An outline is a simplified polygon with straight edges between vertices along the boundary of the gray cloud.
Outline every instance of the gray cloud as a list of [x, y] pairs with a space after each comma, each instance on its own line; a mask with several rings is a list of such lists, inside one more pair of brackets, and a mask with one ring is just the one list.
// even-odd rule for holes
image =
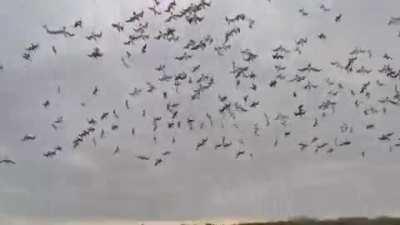
[[[394, 47], [398, 43], [397, 29], [386, 25], [388, 18], [397, 15], [398, 1], [323, 1], [333, 11], [323, 14], [319, 8], [321, 1], [266, 1], [214, 0], [211, 7], [204, 12], [205, 21], [194, 27], [180, 21], [173, 24], [181, 38], [179, 44], [151, 40], [148, 45], [148, 54], [140, 54], [140, 44], [128, 48], [133, 54], [130, 69], [124, 68], [119, 60], [127, 48], [120, 43], [127, 40], [127, 33], [119, 34], [110, 28], [111, 23], [125, 20], [134, 11], [151, 5], [143, 1], [57, 1], [39, 0], [34, 2], [17, 0], [5, 2], [0, 11], [0, 26], [4, 30], [0, 47], [0, 63], [4, 65], [4, 71], [0, 71], [0, 156], [13, 158], [18, 163], [11, 167], [0, 165], [0, 223], [29, 224], [31, 220], [49, 224], [85, 221], [94, 223], [102, 221], [183, 220], [217, 218], [250, 218], [273, 219], [304, 215], [317, 217], [399, 215], [400, 197], [397, 193], [400, 183], [396, 180], [399, 151], [388, 152], [388, 147], [378, 142], [376, 137], [381, 133], [398, 130], [397, 108], [389, 106], [387, 114], [364, 117], [360, 111], [355, 109], [347, 94], [335, 98], [339, 103], [336, 114], [322, 119], [319, 129], [310, 129], [314, 117], [308, 115], [302, 120], [291, 120], [286, 128], [273, 121], [270, 127], [264, 128], [263, 111], [272, 117], [280, 112], [292, 115], [300, 101], [289, 96], [292, 91], [297, 91], [310, 114], [320, 115], [315, 109], [327, 96], [326, 78], [343, 83], [346, 92], [350, 89], [358, 90], [365, 81], [379, 79], [388, 85], [380, 88], [370, 86], [373, 95], [369, 103], [375, 107], [379, 97], [393, 94], [394, 82], [375, 72], [385, 63], [381, 56], [386, 52], [393, 56], [393, 66], [400, 56], [400, 51]], [[259, 91], [250, 94], [250, 99], [260, 100], [260, 107], [252, 112], [237, 115], [236, 123], [240, 125], [240, 129], [232, 128], [233, 120], [227, 116], [217, 117], [217, 94], [225, 94], [237, 102], [250, 91], [246, 88], [236, 89], [230, 72], [232, 60], [244, 66], [239, 51], [246, 47], [254, 51], [260, 56], [250, 67], [258, 75]], [[295, 40], [307, 36], [310, 42], [303, 50], [303, 54], [292, 53], [281, 64], [287, 66], [286, 76], [292, 77], [298, 68], [310, 62], [323, 69], [323, 73], [306, 75], [321, 87], [309, 93], [297, 86], [280, 82], [277, 89], [268, 88], [268, 82], [276, 76], [270, 50], [281, 44], [292, 49]], [[166, 85], [157, 81], [159, 74], [153, 69], [160, 64], [166, 64], [168, 73], [187, 71], [194, 65], [202, 64], [201, 72], [213, 74], [217, 83], [194, 102], [189, 100], [193, 90], [186, 84], [176, 94], [173, 85]], [[180, 109], [182, 123], [189, 117], [196, 118], [196, 130], [181, 129], [168, 133], [163, 120], [157, 146], [153, 144], [152, 116], [166, 116], [162, 91], [167, 91], [171, 99], [182, 102]], [[111, 119], [100, 126], [107, 129], [106, 137], [96, 148], [88, 141], [74, 151], [71, 147], [71, 141], [81, 129], [87, 128], [86, 119], [116, 108], [121, 117], [119, 121]], [[223, 17], [235, 15], [243, 12], [255, 19], [255, 28], [251, 30], [244, 24], [240, 25], [243, 32], [232, 40], [232, 50], [224, 57], [218, 57], [211, 48], [222, 43], [224, 32], [228, 29]], [[372, 49], [373, 59], [363, 58], [359, 61], [374, 69], [374, 73], [368, 76], [352, 75], [337, 70], [329, 65], [334, 60], [346, 61], [349, 52], [356, 47]], [[298, 151], [297, 142], [311, 139], [315, 135], [332, 143], [335, 136], [353, 140], [352, 147], [338, 150], [332, 155]], [[192, 38], [197, 39], [208, 34], [215, 38], [213, 46], [200, 52], [188, 63], [177, 63], [172, 57], [182, 54], [182, 45]], [[45, 24], [53, 28], [72, 25], [76, 19], [83, 19], [84, 29], [77, 31], [77, 37], [68, 39], [46, 35], [41, 26]], [[160, 168], [134, 159], [136, 154], [147, 154], [157, 158], [165, 149], [174, 152]], [[146, 93], [136, 98], [128, 97], [134, 87], [145, 88], [148, 80], [158, 87], [153, 95]], [[245, 149], [255, 154], [253, 159], [234, 160], [235, 152], [241, 148], [236, 142], [240, 138], [245, 139]], [[32, 62], [24, 62], [21, 56], [24, 50], [31, 42], [40, 43], [40, 49], [34, 56]], [[232, 150], [214, 151], [211, 145], [218, 143], [222, 134], [235, 142]], [[149, 22], [152, 36], [165, 26], [145, 8], [145, 20]], [[66, 147], [55, 159], [47, 160], [41, 155], [58, 144]], [[206, 111], [215, 116], [217, 127], [199, 130], [199, 122], [206, 122]], [[91, 60], [86, 55], [97, 45], [106, 54], [101, 60]], [[103, 31], [104, 37], [96, 43], [87, 41], [83, 37], [93, 31]], [[355, 132], [346, 136], [340, 135], [339, 126], [344, 122], [354, 125]], [[194, 151], [194, 145], [204, 136], [210, 137], [210, 145], [201, 151]], [[56, 132], [49, 125], [61, 114], [65, 120], [63, 127]], [[38, 139], [31, 143], [19, 142], [26, 133], [36, 134]], [[260, 122], [261, 137], [254, 137], [252, 129], [255, 122]], [[370, 122], [379, 124], [375, 132], [365, 132], [365, 125]], [[96, 84], [100, 89], [99, 97], [92, 97], [90, 93]], [[111, 132], [109, 128], [113, 122], [122, 126], [118, 132]], [[333, 20], [338, 13], [343, 13], [343, 22], [336, 24]], [[297, 13], [300, 8], [307, 10], [311, 15], [306, 18]], [[292, 130], [292, 136], [285, 140], [280, 136], [287, 130]], [[48, 98], [52, 106], [46, 110], [40, 104]], [[111, 156], [117, 143], [121, 149], [120, 155]], [[322, 32], [327, 34], [327, 41], [321, 41], [316, 36]], [[123, 105], [128, 98], [133, 109], [126, 111]], [[280, 137], [279, 148], [272, 148], [275, 137]], [[178, 1], [178, 7], [182, 8], [192, 1]], [[133, 126], [137, 131], [136, 137], [131, 137], [129, 132]], [[55, 57], [51, 51], [52, 44], [57, 47], [58, 53]], [[147, 120], [140, 117], [143, 108], [147, 110]], [[367, 151], [367, 157], [362, 161], [360, 151]], [[177, 144], [170, 144], [171, 136], [176, 136]], [[56, 93], [58, 84], [62, 91], [61, 96]], [[85, 102], [87, 107], [81, 107], [80, 102]]]

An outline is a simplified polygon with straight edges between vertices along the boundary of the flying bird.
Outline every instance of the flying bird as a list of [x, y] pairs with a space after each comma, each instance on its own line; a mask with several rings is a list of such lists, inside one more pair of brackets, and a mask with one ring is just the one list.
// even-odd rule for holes
[[0, 159], [0, 164], [14, 165], [17, 163], [15, 161], [8, 159], [2, 159], [1, 161]]
[[34, 135], [28, 134], [26, 135], [21, 139], [23, 142], [28, 141], [32, 141], [36, 139], [36, 136]]

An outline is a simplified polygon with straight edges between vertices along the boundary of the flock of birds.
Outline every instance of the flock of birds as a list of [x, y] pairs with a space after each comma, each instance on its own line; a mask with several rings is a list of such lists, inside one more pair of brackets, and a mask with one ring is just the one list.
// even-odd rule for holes
[[[369, 76], [369, 80], [361, 85], [358, 90], [349, 88], [342, 83], [328, 77], [321, 83], [313, 81], [313, 74], [323, 74], [325, 68], [308, 63], [291, 73], [286, 72], [285, 59], [290, 55], [301, 55], [304, 49], [313, 41], [330, 41], [326, 33], [316, 34], [316, 40], [306, 36], [295, 40], [293, 46], [280, 45], [271, 50], [271, 59], [274, 64], [273, 68], [276, 74], [264, 84], [253, 70], [251, 65], [260, 58], [256, 51], [247, 48], [240, 50], [241, 60], [233, 59], [231, 67], [226, 72], [232, 79], [238, 93], [243, 93], [239, 99], [232, 95], [220, 93], [216, 96], [218, 103], [213, 111], [206, 112], [202, 115], [192, 116], [182, 115], [181, 111], [183, 103], [173, 99], [170, 92], [164, 90], [173, 87], [176, 96], [180, 97], [180, 89], [190, 90], [191, 95], [187, 97], [192, 106], [208, 91], [214, 88], [216, 83], [222, 79], [202, 71], [203, 65], [190, 63], [196, 56], [207, 49], [217, 57], [227, 57], [233, 46], [233, 40], [242, 34], [244, 30], [256, 29], [257, 21], [244, 13], [225, 16], [226, 31], [221, 43], [217, 43], [217, 38], [207, 34], [197, 40], [187, 40], [171, 25], [176, 21], [182, 21], [191, 27], [204, 22], [205, 11], [212, 6], [212, 2], [201, 0], [179, 10], [176, 0], [170, 1], [165, 9], [161, 9], [159, 0], [153, 0], [152, 5], [146, 9], [135, 11], [128, 18], [109, 24], [115, 32], [126, 34], [127, 38], [122, 44], [128, 49], [120, 58], [122, 66], [128, 69], [132, 67], [131, 60], [133, 53], [129, 50], [131, 46], [140, 46], [139, 54], [146, 54], [152, 42], [163, 41], [172, 43], [183, 51], [173, 59], [192, 68], [172, 75], [168, 70], [168, 65], [163, 64], [155, 65], [153, 72], [160, 74], [158, 79], [145, 81], [142, 87], [137, 87], [127, 92], [127, 97], [120, 106], [91, 116], [86, 120], [86, 125], [71, 142], [71, 146], [54, 145], [54, 149], [42, 153], [45, 158], [53, 158], [66, 149], [79, 149], [85, 141], [96, 147], [103, 139], [107, 138], [106, 132], [118, 133], [123, 123], [122, 111], [132, 111], [131, 102], [144, 95], [163, 99], [165, 105], [159, 107], [159, 115], [148, 116], [145, 106], [140, 110], [141, 119], [152, 122], [151, 132], [154, 144], [159, 144], [157, 137], [175, 133], [176, 128], [190, 132], [195, 130], [213, 129], [218, 126], [224, 127], [231, 126], [235, 129], [242, 129], [236, 119], [241, 115], [252, 112], [262, 115], [263, 121], [254, 119], [252, 128], [248, 132], [256, 137], [264, 138], [262, 132], [275, 123], [285, 131], [272, 138], [271, 145], [275, 148], [294, 134], [289, 128], [289, 123], [294, 124], [298, 121], [311, 121], [309, 125], [310, 129], [317, 129], [326, 118], [334, 116], [341, 102], [336, 99], [345, 96], [352, 101], [355, 108], [368, 121], [363, 130], [356, 130], [350, 123], [341, 123], [337, 133], [342, 134], [330, 139], [314, 136], [298, 143], [297, 148], [301, 151], [311, 150], [316, 153], [323, 152], [331, 155], [337, 150], [350, 147], [358, 149], [346, 135], [358, 132], [374, 132], [380, 127], [374, 120], [374, 116], [383, 115], [390, 109], [400, 106], [400, 88], [391, 81], [400, 79], [400, 68], [394, 68], [390, 63], [393, 59], [388, 53], [375, 56], [371, 50], [357, 47], [350, 51], [346, 61], [332, 60], [329, 66], [343, 73], [361, 76]], [[233, 157], [238, 160], [246, 157], [250, 159], [254, 157], [253, 149], [246, 149], [246, 141], [242, 138], [235, 139], [221, 133], [220, 137], [210, 136], [200, 136], [192, 148], [195, 152], [208, 149], [233, 151]], [[261, 89], [280, 89], [296, 89], [289, 94], [298, 102], [292, 112], [262, 112], [259, 108], [267, 99], [258, 97], [254, 94]], [[55, 28], [43, 24], [44, 34], [68, 38], [80, 38], [77, 31], [85, 28], [85, 21], [79, 20], [67, 27]], [[393, 131], [376, 132], [376, 139], [391, 151], [400, 147], [400, 136]], [[147, 161], [155, 166], [159, 166], [165, 163], [169, 155], [174, 154], [174, 150], [166, 150], [156, 156], [146, 153], [134, 155], [138, 160]], [[316, 109], [308, 107], [302, 100], [316, 89], [327, 91]], [[150, 23], [143, 18], [147, 13], [164, 19], [163, 29], [154, 34], [149, 32]], [[37, 51], [42, 50], [41, 43], [32, 43], [23, 51], [22, 58], [29, 62], [33, 61]], [[381, 57], [386, 62], [379, 68], [371, 68], [359, 62], [361, 58]], [[371, 88], [393, 88], [392, 94], [373, 99]], [[105, 54], [100, 47], [96, 47], [86, 55], [93, 60], [105, 60]], [[58, 115], [57, 119], [50, 123], [52, 129], [59, 130], [66, 121], [63, 115]], [[96, 43], [104, 36], [100, 30], [82, 37]], [[21, 138], [21, 142], [34, 142], [38, 136], [34, 134], [27, 134]], [[95, 85], [90, 93], [93, 98], [100, 97], [102, 88]], [[400, 17], [390, 17], [388, 26], [400, 25]], [[340, 24], [344, 18], [340, 12], [331, 18], [334, 23]], [[6, 157], [0, 160], [0, 164], [14, 165], [15, 161]], [[114, 155], [122, 154], [122, 148], [119, 144], [110, 152]], [[41, 103], [43, 108], [47, 109], [54, 106], [49, 99]], [[320, 10], [330, 16], [331, 9], [321, 3]], [[298, 12], [301, 16], [307, 17], [311, 14], [302, 7]], [[133, 137], [138, 134], [136, 128], [131, 126], [129, 135]], [[180, 139], [172, 134], [170, 144], [174, 145]], [[60, 54], [56, 46], [49, 46], [54, 55]], [[112, 124], [109, 128], [103, 124], [108, 120], [112, 120]], [[367, 152], [360, 150], [361, 157], [365, 157]], [[62, 89], [59, 85], [56, 93], [61, 94]], [[227, 118], [229, 124], [222, 122], [221, 118]], [[6, 70], [6, 66], [0, 65], [0, 71]], [[83, 101], [80, 107], [87, 107]], [[272, 4], [270, 0], [265, 4]]]

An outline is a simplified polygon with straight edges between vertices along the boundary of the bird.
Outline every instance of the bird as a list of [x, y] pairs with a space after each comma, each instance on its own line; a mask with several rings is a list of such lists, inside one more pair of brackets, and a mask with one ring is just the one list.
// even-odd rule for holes
[[14, 165], [17, 163], [15, 161], [8, 159], [2, 159], [1, 161], [0, 159], [0, 164], [3, 164]]
[[118, 115], [116, 110], [114, 108], [112, 112], [115, 119], [119, 119], [119, 115]]
[[161, 154], [164, 156], [170, 155], [171, 153], [171, 151], [165, 151]]
[[76, 35], [72, 33], [67, 31], [65, 26], [64, 25], [61, 29], [55, 30], [51, 30], [46, 26], [48, 25], [45, 25], [41, 26], [45, 29], [46, 33], [50, 34], [51, 35], [62, 35], [67, 38], [68, 37], [73, 37]]
[[32, 61], [32, 59], [31, 54], [26, 52], [27, 53], [23, 53], [22, 57], [27, 61]]
[[342, 17], [342, 14], [341, 13], [335, 17], [335, 22], [340, 22]]
[[58, 151], [49, 151], [43, 154], [43, 156], [47, 158], [51, 158], [55, 156], [56, 156], [57, 152]]
[[154, 163], [154, 166], [158, 166], [164, 161], [160, 158], [157, 158]]
[[105, 112], [101, 114], [100, 119], [101, 120], [103, 120], [107, 118], [109, 114], [108, 112]]
[[82, 20], [78, 20], [74, 22], [73, 27], [75, 28], [79, 28], [77, 27], [82, 28], [83, 24]]
[[308, 144], [304, 143], [300, 143], [298, 144], [300, 147], [300, 151], [301, 151], [305, 150], [308, 146]]
[[119, 129], [119, 125], [115, 124], [111, 125], [111, 130], [113, 130], [114, 131]]
[[241, 150], [242, 151], [238, 151], [236, 154], [235, 158], [237, 159], [241, 156], [245, 154], [245, 151]]
[[384, 59], [388, 60], [392, 60], [393, 58], [386, 53], [383, 55], [383, 56]]
[[21, 139], [21, 140], [25, 142], [26, 141], [32, 141], [36, 139], [36, 136], [35, 135], [27, 134]]
[[88, 54], [88, 57], [96, 59], [102, 57], [103, 55], [103, 54], [98, 47], [95, 47], [92, 52], [93, 53]]
[[47, 100], [46, 101], [42, 103], [43, 107], [48, 108], [50, 106], [50, 102], [51, 101]]
[[116, 146], [115, 151], [114, 149], [113, 155], [115, 155], [119, 153], [120, 151], [120, 147], [118, 146]]
[[124, 31], [124, 26], [120, 23], [112, 23], [111, 26], [117, 30], [119, 32], [120, 32]]
[[31, 45], [25, 49], [25, 50], [29, 52], [34, 51], [35, 51], [39, 48], [39, 44], [37, 43], [31, 43]]
[[150, 160], [150, 157], [143, 155], [137, 155], [136, 157], [137, 159], [146, 161]]
[[130, 108], [129, 101], [126, 99], [124, 102], [124, 104], [127, 110], [131, 109]]
[[310, 63], [305, 67], [299, 68], [298, 71], [301, 72], [320, 72], [323, 70], [321, 69], [320, 69], [313, 67], [311, 63]]
[[154, 6], [150, 7], [147, 8], [152, 12], [153, 12], [154, 17], [155, 16], [160, 15], [163, 13], [161, 11], [157, 10], [158, 9]]
[[395, 133], [394, 132], [391, 132], [383, 134], [379, 137], [377, 138], [381, 141], [390, 141], [391, 136]]
[[400, 17], [390, 17], [390, 18], [387, 24], [390, 26], [393, 25], [399, 25], [400, 23]]
[[304, 8], [302, 8], [298, 10], [299, 12], [299, 14], [300, 12], [302, 16], [308, 16], [309, 14], [310, 13], [306, 12]]
[[57, 54], [57, 50], [55, 46], [53, 44], [52, 48], [52, 52], [55, 54]]
[[296, 116], [300, 116], [300, 117], [305, 115], [306, 113], [307, 112], [303, 109], [304, 105], [302, 104], [297, 107], [298, 109], [298, 111], [296, 112], [294, 112], [295, 117]]
[[147, 44], [144, 44], [141, 49], [142, 54], [146, 53], [147, 49]]
[[326, 39], [326, 35], [324, 33], [320, 33], [318, 36], [319, 39]]
[[92, 92], [92, 95], [97, 96], [97, 95], [99, 91], [99, 90], [98, 86], [95, 86]]

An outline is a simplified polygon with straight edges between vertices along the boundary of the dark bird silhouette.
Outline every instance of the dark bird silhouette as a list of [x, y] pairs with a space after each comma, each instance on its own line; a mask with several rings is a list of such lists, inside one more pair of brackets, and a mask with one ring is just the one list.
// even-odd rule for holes
[[304, 16], [308, 16], [309, 15], [308, 11], [307, 13], [303, 7], [302, 9], [300, 9], [298, 10], [301, 15]]
[[129, 101], [127, 100], [126, 99], [124, 103], [127, 110], [131, 109], [130, 108]]
[[57, 30], [51, 30], [46, 26], [48, 25], [45, 25], [41, 26], [45, 29], [48, 34], [55, 35], [64, 35], [64, 37], [72, 37], [76, 35], [67, 31], [65, 26], [64, 25], [61, 29]]
[[277, 80], [272, 80], [271, 82], [270, 80], [269, 86], [272, 87], [276, 87], [277, 83]]
[[114, 124], [112, 125], [111, 126], [111, 130], [114, 130], [112, 131], [119, 129], [119, 125]]
[[0, 164], [3, 164], [14, 165], [17, 163], [15, 161], [8, 159], [2, 159], [1, 161], [0, 159]]
[[23, 53], [22, 57], [26, 60], [28, 61], [32, 61], [32, 59], [31, 54], [27, 53]]
[[92, 125], [96, 125], [97, 123], [97, 121], [93, 118], [87, 120], [88, 124]]
[[383, 141], [390, 141], [391, 139], [390, 140], [391, 136], [395, 133], [393, 132], [388, 132], [390, 133], [382, 134], [379, 138], [378, 136], [378, 140]]
[[119, 32], [120, 32], [124, 31], [124, 26], [120, 23], [112, 23], [111, 26], [117, 30]]
[[400, 17], [390, 17], [389, 21], [388, 22], [389, 27], [391, 25], [399, 25], [400, 23]]
[[319, 39], [321, 39], [325, 40], [327, 38], [325, 34], [324, 33], [320, 33], [318, 36]]
[[62, 151], [63, 148], [59, 145], [58, 144], [55, 148], [54, 146], [54, 150], [57, 151]]
[[300, 146], [300, 151], [301, 151], [305, 150], [308, 146], [308, 144], [302, 143], [297, 144]]
[[304, 108], [304, 104], [303, 106], [302, 104], [298, 106], [298, 111], [296, 112], [294, 112], [295, 117], [296, 116], [300, 116], [300, 117], [305, 115], [306, 113], [306, 111], [302, 108]]
[[133, 12], [131, 17], [127, 20], [124, 22], [131, 23], [139, 20], [144, 16], [144, 12], [143, 10], [139, 12], [135, 12], [135, 11]]
[[335, 17], [335, 22], [340, 22], [342, 17], [342, 14], [341, 13]]
[[105, 136], [105, 132], [104, 129], [101, 129], [100, 137], [102, 140]]
[[383, 55], [383, 56], [384, 59], [388, 60], [392, 60], [393, 58], [386, 53]]
[[319, 123], [317, 118], [314, 119], [313, 127], [317, 127]]
[[251, 52], [250, 49], [244, 49], [246, 50], [242, 50], [241, 53], [244, 61], [249, 62], [251, 62], [255, 60], [258, 56], [258, 55]]
[[47, 100], [43, 103], [42, 102], [43, 107], [48, 108], [50, 106], [50, 102], [51, 101]]
[[249, 107], [254, 108], [258, 106], [259, 105], [259, 101], [253, 101], [250, 105]]
[[159, 158], [155, 160], [154, 166], [156, 166], [160, 165], [163, 161], [161, 158]]
[[119, 115], [118, 115], [116, 110], [114, 108], [112, 112], [115, 119], [119, 119]]
[[375, 128], [375, 125], [373, 124], [368, 124], [367, 126], [366, 124], [366, 129], [371, 129]]
[[116, 146], [115, 151], [114, 149], [113, 155], [115, 155], [119, 153], [120, 151], [120, 147], [118, 146]]
[[319, 69], [312, 66], [310, 62], [306, 67], [299, 68], [298, 71], [301, 72], [321, 72], [322, 70], [323, 69]]
[[167, 156], [171, 154], [171, 151], [165, 151], [161, 154], [164, 156]]
[[106, 112], [102, 113], [102, 115], [100, 117], [101, 120], [103, 120], [107, 118], [109, 114], [108, 112]]
[[51, 158], [55, 156], [56, 156], [57, 151], [56, 153], [56, 151], [49, 151], [43, 154], [43, 156], [47, 158]]
[[103, 54], [98, 47], [95, 47], [90, 55], [89, 53], [88, 56], [88, 57], [96, 59], [102, 57], [103, 55]]
[[232, 28], [233, 29], [227, 31], [225, 34], [225, 39], [224, 44], [226, 44], [233, 36], [238, 35], [241, 31], [239, 27], [236, 27]]
[[192, 58], [193, 55], [191, 55], [186, 52], [184, 52], [184, 54], [180, 56], [176, 56], [175, 59], [179, 61], [185, 61]]
[[241, 156], [245, 154], [245, 151], [241, 150], [243, 151], [238, 151], [236, 154], [235, 158], [237, 159]]
[[147, 49], [147, 44], [144, 44], [141, 49], [141, 52], [142, 54], [146, 53]]
[[154, 6], [150, 7], [147, 8], [152, 12], [153, 12], [154, 16], [160, 15], [163, 13], [161, 11], [157, 10], [158, 9]]
[[37, 51], [35, 50], [39, 49], [39, 44], [37, 43], [31, 43], [31, 45], [25, 49], [26, 51], [30, 52], [33, 51]]
[[97, 96], [97, 95], [99, 91], [99, 90], [98, 86], [95, 86], [92, 92], [92, 95]]
[[142, 155], [137, 155], [136, 158], [138, 158], [140, 160], [146, 160], [144, 161], [150, 160], [150, 157]]
[[55, 46], [52, 46], [52, 52], [55, 54], [57, 54], [57, 50]]
[[353, 70], [353, 65], [354, 63], [357, 59], [357, 57], [352, 57], [348, 59], [348, 63], [346, 65], [344, 69], [348, 72], [352, 72]]
[[73, 25], [74, 28], [79, 28], [77, 27], [82, 28], [83, 24], [82, 20], [77, 20]]

